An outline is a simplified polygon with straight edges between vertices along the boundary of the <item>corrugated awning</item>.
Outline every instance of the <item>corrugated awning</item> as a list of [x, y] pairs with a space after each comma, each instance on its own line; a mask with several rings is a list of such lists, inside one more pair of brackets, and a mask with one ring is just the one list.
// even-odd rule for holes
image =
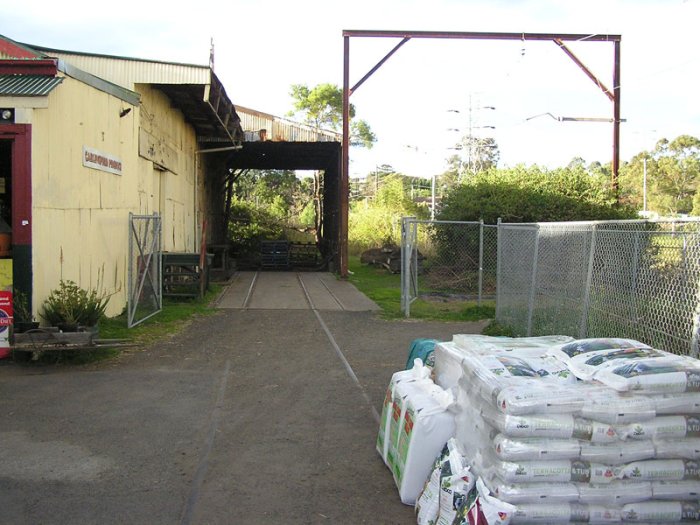
[[59, 84], [64, 80], [60, 77], [41, 75], [22, 75], [2, 74], [0, 77], [0, 96], [46, 96]]
[[197, 139], [200, 144], [227, 142], [238, 144], [244, 140], [244, 135], [239, 118], [218, 77], [211, 71], [209, 84], [153, 84], [154, 88], [159, 89], [171, 99], [173, 106], [181, 110], [189, 123], [195, 128]]

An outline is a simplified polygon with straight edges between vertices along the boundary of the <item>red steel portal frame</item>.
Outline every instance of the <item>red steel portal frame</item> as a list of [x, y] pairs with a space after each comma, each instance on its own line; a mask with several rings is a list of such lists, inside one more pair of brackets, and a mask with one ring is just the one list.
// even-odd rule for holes
[[[586, 75], [600, 88], [613, 104], [613, 134], [612, 189], [617, 194], [618, 184], [620, 129], [620, 53], [621, 35], [590, 34], [525, 33], [473, 32], [398, 31], [370, 30], [344, 30], [343, 105], [343, 122], [342, 157], [340, 191], [339, 246], [340, 266], [339, 270], [342, 277], [346, 277], [348, 273], [348, 217], [349, 171], [349, 97], [401, 47], [412, 38], [430, 39], [512, 40], [523, 41], [529, 40], [552, 41], [583, 70]], [[400, 42], [351, 88], [349, 82], [350, 42], [351, 37], [368, 38], [401, 38]], [[599, 42], [612, 42], [614, 47], [613, 87], [609, 89], [578, 59], [564, 43], [572, 41]]]

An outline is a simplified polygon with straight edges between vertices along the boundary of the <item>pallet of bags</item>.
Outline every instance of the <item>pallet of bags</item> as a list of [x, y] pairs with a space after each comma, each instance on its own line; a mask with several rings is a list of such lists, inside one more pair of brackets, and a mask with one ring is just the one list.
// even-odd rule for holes
[[402, 502], [413, 506], [430, 472], [435, 458], [440, 452], [447, 440], [454, 435], [454, 416], [450, 409], [454, 402], [453, 395], [434, 384], [430, 377], [429, 369], [418, 358], [414, 367], [410, 370], [395, 373], [392, 377], [384, 400], [376, 448], [393, 475]]
[[488, 336], [472, 334], [455, 334], [450, 342], [439, 342], [435, 344], [434, 353], [434, 372], [435, 382], [443, 388], [448, 389], [456, 387], [462, 373], [461, 362], [465, 352], [475, 352], [482, 355], [500, 354], [526, 358], [531, 356], [538, 357], [543, 355], [545, 349], [558, 344], [562, 344], [573, 340], [570, 336], [552, 336], [517, 338]]
[[[518, 506], [511, 523], [534, 523], [679, 522], [696, 521], [700, 486], [700, 366], [696, 360], [656, 350], [638, 341], [626, 339], [586, 339], [543, 348], [542, 354], [528, 350], [527, 355], [509, 354], [518, 360], [503, 359], [498, 351], [486, 356], [478, 350], [461, 349], [459, 361], [463, 369], [456, 390], [459, 410], [456, 420], [456, 438], [467, 456], [472, 473], [480, 477], [495, 497]], [[558, 360], [572, 375], [556, 373], [557, 367], [543, 366], [547, 358]], [[440, 363], [440, 350], [436, 348], [436, 370]]]

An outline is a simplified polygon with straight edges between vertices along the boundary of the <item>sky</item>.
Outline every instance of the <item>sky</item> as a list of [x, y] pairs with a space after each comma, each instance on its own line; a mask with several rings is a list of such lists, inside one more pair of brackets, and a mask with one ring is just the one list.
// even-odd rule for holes
[[[347, 3], [334, 0], [211, 0], [206, 3], [123, 0], [103, 8], [91, 2], [65, 0], [60, 2], [0, 0], [0, 34], [24, 43], [67, 50], [207, 65], [213, 39], [216, 71], [233, 103], [283, 117], [292, 107], [290, 85], [343, 84], [343, 29], [462, 31], [599, 34], [621, 34], [621, 136], [621, 158], [623, 162], [643, 150], [652, 150], [657, 140], [687, 134], [700, 137], [700, 48], [697, 41], [700, 0], [355, 0]], [[612, 118], [612, 103], [553, 42], [411, 39], [350, 97], [359, 118], [367, 121], [379, 140], [370, 151], [352, 147], [350, 176], [363, 176], [385, 163], [408, 175], [430, 177], [441, 172], [460, 137], [467, 134], [494, 138], [499, 147], [501, 167], [536, 164], [551, 168], [568, 164], [575, 157], [606, 163], [612, 159], [612, 123], [563, 122], [551, 117]], [[398, 39], [354, 38], [350, 39], [350, 85], [354, 84], [398, 43]], [[567, 45], [606, 86], [612, 87], [613, 43], [583, 41]]]

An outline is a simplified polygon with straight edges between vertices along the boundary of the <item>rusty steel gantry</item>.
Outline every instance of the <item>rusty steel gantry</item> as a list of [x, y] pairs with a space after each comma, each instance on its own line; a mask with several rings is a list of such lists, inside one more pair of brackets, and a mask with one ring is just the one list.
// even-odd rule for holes
[[[594, 82], [613, 103], [613, 133], [612, 188], [616, 194], [618, 189], [620, 130], [620, 53], [621, 35], [595, 34], [526, 33], [490, 32], [459, 32], [368, 30], [344, 30], [343, 103], [343, 129], [340, 192], [339, 240], [338, 244], [341, 276], [346, 277], [348, 273], [348, 219], [349, 207], [348, 203], [349, 183], [349, 97], [361, 85], [407, 42], [413, 38], [428, 39], [511, 40], [552, 41], [581, 68], [584, 73]], [[351, 88], [349, 81], [350, 41], [352, 37], [359, 38], [401, 38], [400, 42]], [[564, 43], [577, 41], [596, 42], [613, 42], [614, 48], [613, 87], [609, 90]]]

